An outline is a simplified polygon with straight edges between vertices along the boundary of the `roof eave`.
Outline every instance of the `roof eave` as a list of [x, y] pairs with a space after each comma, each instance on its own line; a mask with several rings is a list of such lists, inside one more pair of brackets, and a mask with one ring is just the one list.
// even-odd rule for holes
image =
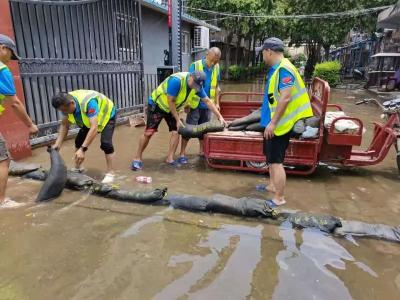
[[[186, 14], [182, 14], [182, 20], [189, 23], [200, 26], [203, 26], [209, 28], [210, 30], [218, 32], [222, 30], [218, 27], [207, 23], [203, 21]], [[154, 10], [166, 15], [168, 15], [168, 9], [164, 6], [155, 2], [150, 1], [152, 0], [145, 1], [147, 0], [144, 0], [140, 2], [143, 4], [141, 5], [152, 10]]]

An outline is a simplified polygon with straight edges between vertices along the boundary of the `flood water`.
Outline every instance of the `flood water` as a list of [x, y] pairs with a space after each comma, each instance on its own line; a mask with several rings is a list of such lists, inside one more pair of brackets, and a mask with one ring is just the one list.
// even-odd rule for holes
[[[11, 210], [0, 210], [0, 299], [353, 299], [400, 299], [400, 245], [381, 241], [352, 238], [335, 238], [310, 229], [295, 230], [285, 224], [278, 227], [258, 221], [216, 214], [198, 214], [165, 208], [118, 202], [89, 195], [84, 193], [65, 190], [61, 197], [50, 203], [37, 205], [33, 201], [42, 183], [14, 178], [10, 178], [7, 194], [16, 201], [28, 203], [25, 207]], [[394, 149], [380, 165], [364, 168], [333, 169], [322, 165], [311, 177], [290, 176], [287, 183], [287, 207], [317, 213], [326, 213], [348, 219], [393, 225], [400, 225], [400, 185]], [[248, 173], [214, 170], [207, 167], [197, 155], [198, 148], [197, 141], [192, 140], [189, 145], [190, 165], [174, 170], [163, 164], [169, 141], [168, 130], [164, 124], [151, 141], [144, 157], [144, 170], [135, 174], [129, 170], [129, 164], [143, 128], [133, 128], [123, 125], [116, 130], [115, 139], [117, 154], [118, 183], [121, 187], [148, 189], [167, 186], [170, 193], [183, 193], [197, 195], [226, 194], [232, 196], [250, 196], [266, 198], [267, 194], [255, 190], [256, 185], [265, 182], [265, 176]], [[332, 90], [331, 103], [341, 103], [348, 115], [361, 117], [367, 127], [362, 147], [367, 147], [371, 139], [373, 121], [379, 121], [380, 110], [373, 105], [355, 106], [355, 101], [370, 96], [359, 91]], [[105, 163], [98, 138], [88, 151], [85, 166], [89, 175], [100, 179]], [[225, 84], [222, 89], [232, 91], [262, 91], [260, 84]], [[49, 168], [48, 155], [43, 147], [35, 150], [30, 160]], [[72, 166], [73, 140], [68, 140], [61, 151], [68, 166]], [[137, 175], [153, 176], [153, 183], [147, 186], [134, 182]]]

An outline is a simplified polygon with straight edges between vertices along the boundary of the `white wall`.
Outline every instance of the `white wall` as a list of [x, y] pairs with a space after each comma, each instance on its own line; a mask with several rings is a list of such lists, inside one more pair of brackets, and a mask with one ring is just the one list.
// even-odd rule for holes
[[[144, 70], [145, 74], [156, 74], [156, 70], [158, 66], [164, 66], [164, 49], [169, 49], [168, 38], [168, 31], [167, 16], [158, 12], [149, 9], [145, 7], [142, 7], [142, 18], [143, 50]], [[182, 70], [187, 71], [192, 61], [192, 56], [189, 52], [188, 54], [182, 54]], [[193, 25], [183, 22], [182, 31], [185, 31], [191, 33]], [[190, 36], [191, 44], [192, 42], [192, 36]]]

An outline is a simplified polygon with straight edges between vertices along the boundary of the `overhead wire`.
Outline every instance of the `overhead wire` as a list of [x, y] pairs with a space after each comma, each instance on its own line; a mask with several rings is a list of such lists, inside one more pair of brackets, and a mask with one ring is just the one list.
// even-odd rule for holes
[[367, 15], [375, 13], [383, 10], [392, 6], [382, 6], [370, 8], [350, 10], [349, 11], [314, 14], [288, 15], [257, 15], [226, 12], [216, 11], [186, 6], [183, 8], [190, 10], [195, 11], [206, 14], [210, 14], [216, 16], [232, 17], [241, 18], [254, 18], [277, 19], [322, 19], [342, 17], [349, 17]]

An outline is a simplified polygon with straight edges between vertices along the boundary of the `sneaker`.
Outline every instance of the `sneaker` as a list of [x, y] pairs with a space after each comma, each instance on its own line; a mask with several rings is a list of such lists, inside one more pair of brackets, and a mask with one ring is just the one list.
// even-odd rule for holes
[[16, 202], [8, 198], [7, 198], [1, 203], [0, 204], [0, 209], [5, 208], [17, 208], [25, 205], [25, 203], [22, 203]]
[[110, 173], [106, 173], [105, 176], [101, 182], [101, 183], [106, 184], [110, 184], [114, 182], [115, 176], [114, 174]]
[[177, 160], [178, 163], [184, 165], [184, 164], [188, 164], [188, 158], [185, 156], [180, 156]]
[[138, 171], [143, 169], [143, 165], [142, 161], [138, 160], [133, 160], [131, 164], [131, 169], [134, 171]]
[[174, 168], [178, 168], [182, 166], [181, 165], [178, 160], [174, 160], [170, 162], [166, 162], [166, 164], [170, 167]]

